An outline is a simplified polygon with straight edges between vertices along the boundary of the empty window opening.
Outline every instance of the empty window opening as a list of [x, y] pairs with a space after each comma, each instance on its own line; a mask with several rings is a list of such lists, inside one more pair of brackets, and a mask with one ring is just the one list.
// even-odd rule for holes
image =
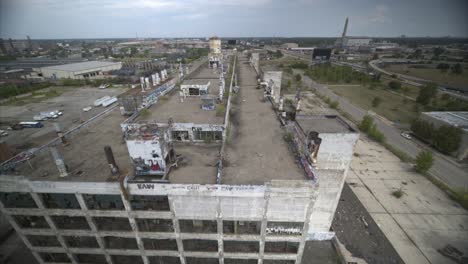
[[192, 233], [217, 233], [217, 222], [213, 220], [179, 220], [179, 224], [181, 232]]
[[141, 232], [172, 232], [174, 231], [173, 227], [173, 223], [171, 219], [136, 219], [137, 227], [138, 225], [138, 230]]
[[178, 249], [176, 240], [170, 239], [156, 239], [144, 238], [142, 239], [144, 246], [144, 248], [148, 250], [170, 250], [177, 251]]
[[28, 235], [27, 238], [31, 245], [37, 247], [61, 247], [61, 245], [56, 236], [36, 235]]
[[150, 264], [180, 264], [180, 258], [178, 257], [160, 256], [150, 256], [152, 257], [148, 257]]
[[99, 231], [131, 231], [132, 229], [129, 222], [128, 218], [116, 217], [94, 217], [93, 219]]
[[95, 254], [74, 254], [75, 257], [79, 263], [99, 264], [107, 264], [107, 259], [106, 261], [105, 255]]
[[45, 207], [47, 208], [62, 209], [81, 209], [81, 208], [74, 194], [62, 194], [48, 193], [44, 193], [39, 195], [41, 196], [41, 197]]
[[113, 264], [143, 264], [143, 261], [141, 256], [136, 256], [118, 255], [112, 255], [111, 257]]
[[194, 140], [201, 140], [205, 141], [218, 140], [222, 140], [222, 131], [208, 131], [194, 130], [193, 133]]
[[67, 216], [52, 216], [52, 219], [58, 229], [64, 229], [85, 230], [89, 230], [90, 228], [87, 221], [85, 217], [79, 216], [75, 217]]
[[104, 243], [106, 248], [109, 249], [138, 249], [136, 238], [116, 237], [110, 236], [106, 236], [108, 237], [104, 237]]
[[191, 239], [190, 239], [188, 240], [183, 240], [183, 243], [184, 251], [192, 251], [211, 252], [217, 252], [218, 250], [218, 241], [214, 240]]
[[99, 248], [99, 244], [94, 236], [64, 236], [64, 239], [69, 248]]
[[52, 253], [42, 252], [44, 253], [39, 253], [42, 260], [45, 262], [58, 263], [56, 262], [65, 263], [69, 263], [71, 262], [67, 254], [63, 253]]
[[188, 141], [189, 139], [189, 135], [188, 131], [172, 131], [172, 139], [175, 141]]
[[44, 217], [40, 216], [25, 216], [17, 215], [12, 217], [14, 218], [14, 219], [19, 226], [23, 228], [50, 228], [47, 222]]
[[297, 253], [299, 245], [299, 243], [297, 242], [265, 242], [265, 247], [264, 251], [267, 253]]
[[257, 264], [258, 262], [258, 260], [256, 259], [234, 259], [224, 258], [224, 264]]
[[223, 233], [226, 234], [260, 234], [261, 228], [261, 222], [253, 221], [223, 221]]
[[83, 197], [89, 210], [125, 210], [125, 208], [120, 195], [100, 195], [84, 194]]
[[227, 241], [225, 240], [223, 246], [224, 244], [224, 251], [227, 252], [237, 252], [254, 253], [258, 253], [259, 251], [259, 242], [251, 241]]
[[302, 235], [303, 227], [303, 222], [269, 222], [267, 223], [266, 234], [269, 235], [294, 235], [298, 236]]
[[276, 260], [268, 259], [264, 259], [263, 262], [263, 264], [295, 264], [295, 261], [293, 260]]
[[130, 201], [132, 209], [135, 210], [145, 210], [164, 211], [168, 211], [170, 210], [167, 196], [149, 196], [137, 195], [133, 195], [131, 201]]
[[217, 258], [201, 258], [191, 257], [187, 257], [186, 260], [186, 264], [219, 264], [219, 259]]
[[11, 193], [0, 193], [0, 200], [3, 204], [5, 208], [37, 208], [37, 206], [29, 193], [25, 193], [13, 192]]

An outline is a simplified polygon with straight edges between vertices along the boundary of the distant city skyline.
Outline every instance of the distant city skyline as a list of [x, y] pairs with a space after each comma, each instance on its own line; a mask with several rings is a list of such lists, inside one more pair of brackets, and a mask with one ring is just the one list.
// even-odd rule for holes
[[0, 0], [0, 38], [25, 39], [28, 35], [33, 39], [111, 38], [153, 38], [192, 37], [208, 37], [214, 35], [224, 37], [341, 37], [345, 19], [349, 16], [348, 36], [397, 37], [404, 35], [408, 37], [442, 37], [446, 36], [459, 37], [468, 37], [468, 0], [415, 0], [411, 1], [397, 0], [374, 1], [370, 0], [341, 1], [335, 0], [293, 0], [289, 1], [273, 0], [229, 0], [219, 1], [197, 0], [96, 0], [68, 1], [52, 0]]

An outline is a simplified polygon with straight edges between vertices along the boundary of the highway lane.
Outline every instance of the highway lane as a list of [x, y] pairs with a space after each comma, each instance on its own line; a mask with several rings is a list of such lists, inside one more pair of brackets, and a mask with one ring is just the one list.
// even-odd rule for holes
[[[468, 188], [468, 172], [466, 168], [460, 167], [449, 161], [437, 153], [434, 153], [434, 164], [429, 172], [434, 176], [452, 188], [456, 189], [463, 188]], [[405, 139], [400, 135], [401, 131], [393, 126], [391, 122], [378, 116], [374, 116], [374, 121], [378, 128], [385, 136], [389, 144], [400, 150], [405, 152], [412, 157], [416, 157], [418, 153], [426, 148], [423, 147], [409, 140]], [[320, 93], [330, 98], [339, 102], [339, 108], [350, 115], [354, 119], [359, 121], [369, 112], [353, 104], [343, 97], [337, 95], [329, 89], [327, 85], [320, 84], [312, 80], [308, 76], [303, 76], [303, 80], [305, 85], [315, 88]]]

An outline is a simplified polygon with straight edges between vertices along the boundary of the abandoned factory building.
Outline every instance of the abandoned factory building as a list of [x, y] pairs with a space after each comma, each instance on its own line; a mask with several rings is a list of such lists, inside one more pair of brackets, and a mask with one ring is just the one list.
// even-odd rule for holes
[[[305, 242], [311, 240], [330, 240], [334, 235], [330, 227], [359, 134], [336, 115], [292, 115], [282, 112], [280, 73], [267, 74], [263, 82], [272, 93], [272, 97], [257, 87], [257, 69], [250, 65], [246, 56], [239, 53], [221, 58], [219, 51], [213, 48], [210, 64], [204, 64], [183, 82], [155, 100], [130, 116], [123, 116], [117, 106], [73, 134], [63, 134], [54, 141], [29, 153], [25, 153], [1, 165], [0, 188], [0, 209], [40, 263], [122, 263], [243, 264], [260, 264], [301, 263]], [[223, 76], [223, 67], [212, 67], [222, 59], [226, 62], [227, 74]]]

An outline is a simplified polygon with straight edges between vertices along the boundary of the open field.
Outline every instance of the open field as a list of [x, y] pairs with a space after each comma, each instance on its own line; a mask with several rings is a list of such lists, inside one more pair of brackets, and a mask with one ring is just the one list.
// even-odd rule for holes
[[450, 69], [445, 73], [444, 73], [437, 69], [433, 68], [413, 68], [408, 65], [388, 65], [385, 69], [392, 72], [413, 76], [418, 77], [424, 79], [431, 80], [440, 84], [443, 84], [455, 86], [463, 86], [468, 87], [468, 73], [466, 67], [463, 73], [458, 75], [450, 73]]
[[[379, 88], [372, 89], [358, 85], [329, 85], [329, 88], [337, 94], [346, 98], [364, 109], [373, 111], [394, 122], [409, 124], [412, 119], [416, 118], [418, 114], [415, 110], [417, 104], [413, 101], [391, 92], [385, 89]], [[373, 107], [372, 102], [375, 97], [379, 97], [383, 100], [378, 107]]]

